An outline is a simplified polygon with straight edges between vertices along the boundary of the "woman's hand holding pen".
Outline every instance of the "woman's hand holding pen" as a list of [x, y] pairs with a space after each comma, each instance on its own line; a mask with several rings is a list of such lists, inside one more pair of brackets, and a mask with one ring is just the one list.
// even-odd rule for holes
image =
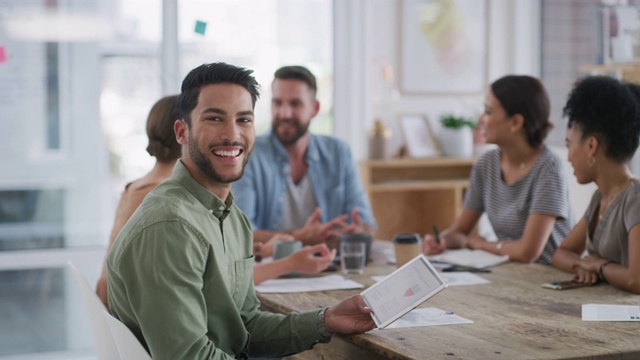
[[426, 234], [423, 238], [422, 246], [422, 250], [425, 255], [431, 255], [441, 253], [446, 249], [446, 240], [443, 238], [440, 239], [440, 242], [438, 242], [435, 236], [431, 234]]

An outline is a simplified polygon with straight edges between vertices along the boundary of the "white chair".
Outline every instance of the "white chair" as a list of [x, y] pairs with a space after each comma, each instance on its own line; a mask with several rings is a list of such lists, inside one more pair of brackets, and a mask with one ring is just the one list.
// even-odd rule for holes
[[116, 344], [103, 314], [107, 309], [76, 266], [70, 260], [68, 264], [74, 279], [83, 299], [93, 332], [95, 341], [97, 357], [100, 360], [121, 360]]
[[103, 315], [109, 327], [114, 340], [117, 346], [118, 351], [122, 360], [151, 360], [150, 356], [135, 336], [128, 327], [114, 317], [105, 309]]

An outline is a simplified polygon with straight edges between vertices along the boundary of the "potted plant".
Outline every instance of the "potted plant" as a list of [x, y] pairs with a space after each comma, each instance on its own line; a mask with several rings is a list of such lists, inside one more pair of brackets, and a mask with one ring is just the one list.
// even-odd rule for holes
[[473, 154], [473, 130], [477, 124], [468, 118], [451, 114], [447, 114], [440, 117], [441, 125], [442, 125], [439, 138], [442, 150], [445, 156], [460, 157], [471, 157]]

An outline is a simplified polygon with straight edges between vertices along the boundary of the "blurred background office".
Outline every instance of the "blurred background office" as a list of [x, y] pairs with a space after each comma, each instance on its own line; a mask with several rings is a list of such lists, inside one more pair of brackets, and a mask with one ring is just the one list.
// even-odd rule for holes
[[[97, 280], [119, 194], [125, 183], [151, 169], [154, 160], [146, 153], [145, 119], [150, 106], [161, 96], [179, 92], [180, 82], [190, 69], [203, 63], [222, 61], [251, 68], [262, 85], [262, 95], [256, 106], [256, 132], [268, 131], [270, 120], [270, 83], [275, 69], [286, 64], [305, 64], [318, 77], [321, 113], [312, 123], [312, 132], [336, 135], [350, 144], [358, 160], [367, 158], [367, 133], [380, 118], [394, 134], [387, 154], [393, 157], [403, 142], [398, 119], [405, 114], [424, 114], [437, 129], [440, 114], [451, 112], [477, 117], [483, 109], [484, 85], [508, 73], [528, 74], [542, 78], [552, 98], [552, 122], [556, 125], [549, 142], [563, 153], [565, 124], [560, 112], [574, 80], [589, 70], [581, 66], [603, 63], [598, 23], [599, 6], [604, 2], [596, 0], [302, 0], [0, 0], [0, 196], [0, 359], [95, 359], [91, 335], [84, 311], [65, 266], [71, 259], [93, 284]], [[468, 45], [475, 53], [469, 55], [480, 70], [476, 83], [463, 90], [443, 81], [430, 88], [411, 87], [408, 66], [421, 66], [410, 61], [413, 47], [405, 25], [412, 10], [435, 3], [478, 8], [466, 21], [478, 27], [481, 36]], [[576, 186], [572, 190], [577, 199], [593, 189]], [[636, 5], [640, 1], [606, 2], [610, 5]], [[578, 215], [587, 206], [578, 200], [575, 204]]]

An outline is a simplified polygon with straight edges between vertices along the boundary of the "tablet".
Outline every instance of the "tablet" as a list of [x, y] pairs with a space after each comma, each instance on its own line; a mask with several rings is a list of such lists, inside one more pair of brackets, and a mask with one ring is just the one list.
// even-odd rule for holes
[[365, 290], [361, 294], [365, 302], [374, 311], [371, 315], [376, 324], [381, 330], [408, 312], [447, 287], [447, 283], [443, 280], [424, 255], [419, 255], [392, 273], [384, 279]]

